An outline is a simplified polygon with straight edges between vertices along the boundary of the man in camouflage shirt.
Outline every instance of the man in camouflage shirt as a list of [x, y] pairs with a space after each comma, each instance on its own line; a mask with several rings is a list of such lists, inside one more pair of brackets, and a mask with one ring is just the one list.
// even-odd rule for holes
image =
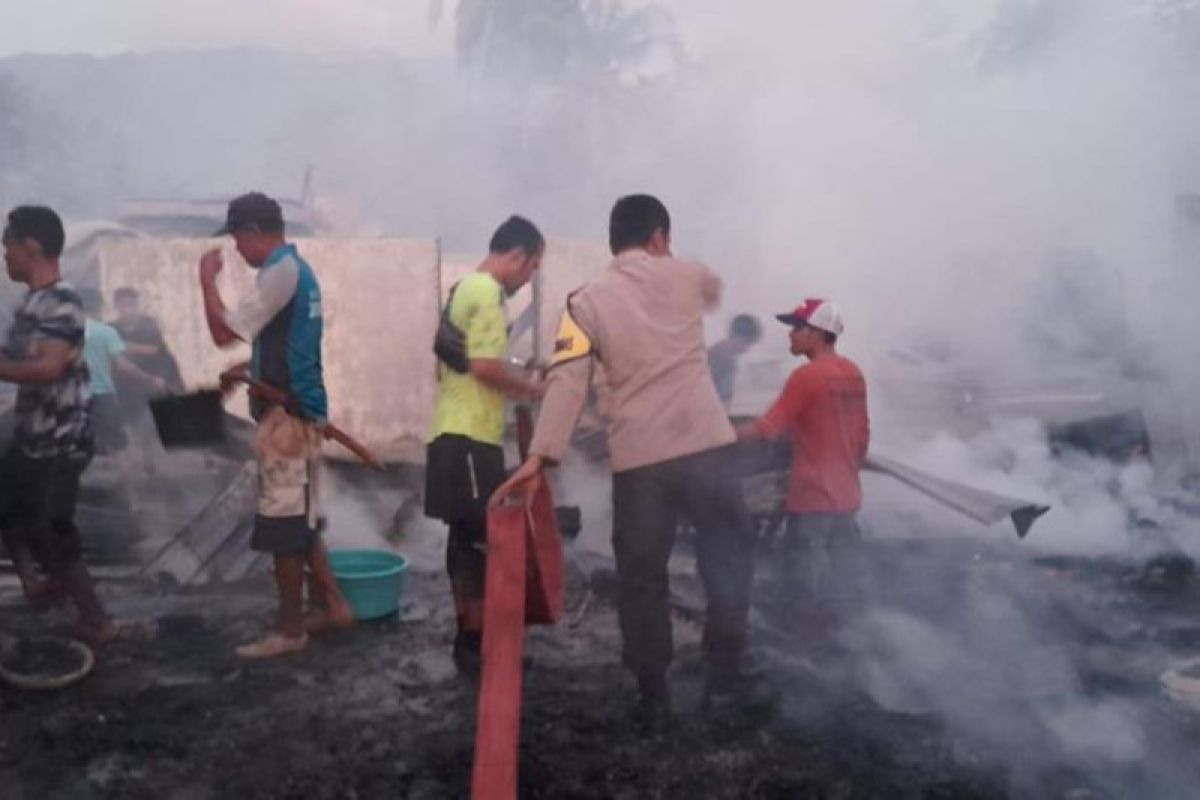
[[79, 612], [80, 635], [92, 643], [105, 643], [119, 634], [99, 603], [91, 576], [81, 561], [81, 542], [73, 520], [80, 478], [92, 455], [92, 439], [88, 411], [88, 373], [82, 352], [86, 320], [76, 291], [62, 280], [59, 263], [65, 236], [61, 220], [52, 209], [25, 205], [10, 211], [2, 237], [8, 276], [29, 289], [17, 312], [0, 358], [0, 381], [18, 385], [13, 440], [0, 458], [0, 534], [17, 570], [27, 597], [37, 606], [65, 597], [71, 599]]

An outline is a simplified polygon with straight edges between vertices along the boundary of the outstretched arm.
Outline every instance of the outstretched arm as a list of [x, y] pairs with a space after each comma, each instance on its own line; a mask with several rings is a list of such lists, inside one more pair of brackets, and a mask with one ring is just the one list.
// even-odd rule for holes
[[506, 367], [501, 359], [493, 358], [471, 358], [468, 363], [469, 374], [483, 384], [509, 397], [519, 400], [538, 399], [544, 394], [544, 385], [517, 374]]
[[112, 357], [113, 369], [128, 378], [137, 381], [150, 390], [165, 393], [168, 389], [167, 382], [144, 371], [131, 362], [126, 356], [118, 354]]
[[556, 366], [550, 371], [544, 399], [530, 447], [530, 455], [516, 471], [493, 495], [491, 502], [496, 505], [513, 497], [528, 499], [538, 487], [545, 467], [560, 462], [568, 450], [572, 433], [584, 406], [591, 375], [591, 357], [584, 357]]
[[129, 354], [140, 357], [153, 357], [158, 355], [163, 348], [159, 345], [130, 343], [126, 342], [126, 349]]
[[735, 431], [739, 441], [779, 438], [791, 431], [797, 417], [805, 411], [810, 392], [804, 373], [798, 370], [789, 379], [780, 395], [765, 414], [757, 420], [736, 426]]

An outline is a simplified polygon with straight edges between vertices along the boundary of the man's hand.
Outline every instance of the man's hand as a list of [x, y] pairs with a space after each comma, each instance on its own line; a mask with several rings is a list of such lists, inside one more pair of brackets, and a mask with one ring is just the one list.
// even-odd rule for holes
[[545, 383], [519, 374], [509, 369], [501, 359], [469, 359], [468, 366], [469, 374], [484, 385], [516, 400], [538, 400], [545, 395]]
[[221, 391], [227, 393], [233, 389], [239, 381], [244, 381], [250, 378], [250, 362], [242, 362], [231, 367], [221, 373], [218, 380]]
[[755, 422], [751, 422], [740, 424], [735, 426], [735, 432], [738, 441], [751, 441], [763, 438], [760, 433]]
[[199, 264], [200, 278], [201, 282], [214, 282], [224, 266], [220, 248], [213, 248], [203, 254]]
[[200, 282], [203, 298], [206, 323], [213, 341], [217, 346], [222, 348], [232, 346], [241, 340], [237, 333], [231, 329], [225, 318], [225, 306], [221, 299], [217, 283], [217, 278], [224, 266], [220, 250], [215, 248], [202, 255], [199, 267]]
[[534, 401], [539, 401], [545, 396], [547, 388], [547, 381], [535, 378], [528, 380], [528, 399]]
[[526, 460], [495, 492], [489, 500], [489, 506], [496, 506], [518, 498], [522, 504], [528, 504], [531, 500], [533, 495], [540, 486], [543, 479], [543, 457], [536, 455], [531, 455]]

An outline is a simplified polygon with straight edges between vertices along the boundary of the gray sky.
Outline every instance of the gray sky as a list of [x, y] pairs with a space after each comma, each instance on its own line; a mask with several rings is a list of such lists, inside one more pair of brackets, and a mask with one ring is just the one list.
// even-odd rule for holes
[[0, 57], [24, 53], [63, 53], [74, 52], [108, 54], [129, 51], [190, 49], [237, 46], [256, 46], [324, 52], [363, 48], [381, 48], [413, 56], [451, 52], [453, 26], [446, 20], [432, 33], [429, 28], [427, 0], [38, 0], [0, 0]]
[[[356, 49], [381, 49], [405, 55], [435, 55], [453, 52], [453, 0], [444, 0], [446, 12], [440, 26], [430, 31], [428, 0], [37, 0], [0, 0], [0, 58], [23, 53], [111, 53], [249, 46], [316, 52], [335, 52]], [[727, 28], [730, 9], [724, 4], [690, 0], [654, 0], [674, 14], [688, 40], [696, 43], [722, 38]], [[751, 7], [774, 14], [791, 8], [791, 0], [748, 0]], [[625, 0], [630, 7], [649, 0]]]
[[[454, 0], [444, 0], [445, 12], [440, 25], [430, 30], [429, 0], [37, 0], [0, 0], [0, 57], [26, 53], [84, 53], [97, 54], [251, 46], [285, 50], [330, 53], [361, 49], [383, 50], [411, 57], [452, 53]], [[750, 54], [761, 59], [765, 50], [778, 52], [789, 62], [801, 50], [810, 69], [829, 67], [841, 71], [846, 60], [859, 61], [866, 57], [887, 59], [892, 54], [874, 40], [899, 28], [925, 39], [937, 33], [975, 28], [991, 16], [999, 0], [826, 0], [816, 3], [797, 3], [792, 0], [746, 0], [736, 5], [720, 0], [623, 0], [628, 7], [653, 2], [672, 13], [684, 42], [695, 51]], [[752, 37], [730, 35], [731, 24], [755, 32]]]

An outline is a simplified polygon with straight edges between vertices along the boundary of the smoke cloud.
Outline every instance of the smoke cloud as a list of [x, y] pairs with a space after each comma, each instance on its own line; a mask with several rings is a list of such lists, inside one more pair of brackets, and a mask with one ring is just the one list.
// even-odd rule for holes
[[[673, 210], [675, 249], [708, 262], [727, 279], [726, 311], [781, 312], [806, 296], [834, 297], [848, 320], [841, 348], [867, 368], [876, 440], [933, 472], [1055, 506], [1024, 542], [962, 522], [882, 481], [870, 480], [865, 520], [874, 540], [931, 541], [923, 557], [900, 560], [883, 588], [901, 601], [875, 608], [844, 634], [862, 687], [882, 706], [940, 716], [966, 742], [1007, 763], [1050, 769], [1053, 759], [1160, 797], [1182, 788], [1148, 682], [1153, 669], [1129, 670], [1141, 693], [1104, 696], [1085, 684], [1082, 656], [1030, 558], [1072, 555], [1133, 566], [1163, 550], [1197, 551], [1194, 522], [1163, 496], [1164, 482], [1194, 471], [1197, 317], [1189, 305], [1199, 290], [1200, 229], [1180, 197], [1200, 187], [1200, 109], [1194, 98], [1200, 49], [1200, 2], [1181, 0], [854, 0], [818, 3], [675, 0], [665, 3], [590, 4], [582, 17], [571, 3], [513, 3], [471, 27], [446, 3], [436, 28], [371, 3], [309, 3], [293, 34], [258, 48], [245, 31], [207, 24], [161, 49], [145, 32], [167, 27], [161, 9], [139, 21], [125, 40], [101, 26], [95, 46], [74, 38], [68, 49], [140, 51], [113, 56], [23, 55], [0, 60], [0, 205], [36, 199], [60, 205], [73, 218], [112, 216], [127, 197], [226, 197], [251, 187], [295, 197], [307, 165], [315, 166], [317, 202], [337, 233], [442, 236], [450, 250], [478, 250], [499, 218], [526, 213], [553, 236], [604, 239], [607, 209], [618, 194], [652, 190]], [[1046, 426], [1075, 416], [1135, 409], [1147, 415], [1156, 465], [1054, 454]], [[339, 532], [355, 543], [373, 542], [389, 521], [355, 499], [340, 506]], [[608, 519], [603, 477], [567, 491], [585, 504], [585, 550]], [[758, 389], [768, 397], [792, 365], [769, 327]], [[952, 602], [919, 591], [943, 578], [957, 586]], [[239, 18], [251, 30], [283, 5], [272, 3]], [[1164, 668], [1171, 652], [1155, 646], [1144, 657]], [[328, 24], [340, 48], [313, 45]], [[1159, 777], [1129, 774], [1145, 760]], [[438, 43], [425, 51], [413, 26]], [[969, 568], [976, 547], [985, 565]]]

